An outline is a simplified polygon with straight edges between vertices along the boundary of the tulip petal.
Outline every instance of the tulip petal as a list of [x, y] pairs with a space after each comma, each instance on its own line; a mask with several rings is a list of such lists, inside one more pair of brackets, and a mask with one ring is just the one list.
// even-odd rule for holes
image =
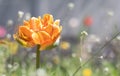
[[55, 42], [56, 40], [59, 36], [62, 29], [62, 26], [58, 27], [60, 26], [54, 26], [53, 31], [53, 33], [52, 38]]
[[47, 26], [49, 24], [53, 24], [53, 20], [54, 22], [53, 17], [53, 16], [49, 14], [45, 14], [43, 17], [43, 18], [42, 22], [44, 26]]
[[45, 31], [51, 35], [52, 35], [53, 31], [53, 26], [51, 25], [47, 25], [49, 26], [45, 27], [44, 31]]
[[48, 40], [43, 44], [41, 45], [40, 50], [45, 50], [46, 49], [54, 43], [50, 40]]
[[47, 42], [48, 41], [52, 41], [51, 37], [50, 36], [47, 32], [43, 31], [41, 31], [37, 33], [33, 33], [32, 37], [36, 44], [40, 44], [41, 45]]
[[30, 28], [35, 31], [40, 31], [40, 30], [41, 26], [40, 28], [41, 23], [40, 18], [39, 16], [38, 18], [32, 17], [29, 22], [30, 24]]
[[27, 42], [19, 38], [16, 38], [15, 40], [22, 45], [26, 47], [27, 46]]
[[16, 41], [25, 47], [33, 47], [35, 45], [33, 41], [27, 41], [22, 39], [17, 36], [17, 34], [14, 34], [13, 36]]
[[50, 45], [54, 44], [53, 43], [53, 42], [50, 36], [47, 32], [43, 31], [39, 31], [41, 32], [35, 33], [32, 35], [33, 39], [36, 44], [40, 44], [41, 47], [40, 50], [43, 49], [44, 49]]
[[24, 20], [24, 26], [26, 26], [30, 28], [30, 26], [29, 22]]
[[39, 33], [38, 31], [39, 37], [43, 37], [42, 45], [43, 43], [44, 45], [45, 41], [50, 40], [52, 40], [50, 36], [47, 32], [43, 31], [40, 31]]
[[60, 22], [60, 20], [55, 20], [54, 24], [58, 26], [59, 26]]
[[33, 33], [32, 36], [33, 39], [36, 44], [41, 44], [42, 40], [43, 42], [43, 37], [41, 36], [37, 33]]
[[25, 38], [26, 37], [30, 39], [31, 39], [31, 38], [33, 31], [29, 29], [29, 28], [24, 26], [20, 26], [19, 29], [19, 34], [21, 38]]

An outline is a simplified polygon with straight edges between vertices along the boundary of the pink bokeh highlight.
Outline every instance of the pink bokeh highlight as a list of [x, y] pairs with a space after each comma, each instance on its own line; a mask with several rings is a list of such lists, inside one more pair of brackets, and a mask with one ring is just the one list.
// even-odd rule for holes
[[6, 29], [2, 26], [0, 26], [0, 38], [6, 37], [5, 36], [7, 32]]

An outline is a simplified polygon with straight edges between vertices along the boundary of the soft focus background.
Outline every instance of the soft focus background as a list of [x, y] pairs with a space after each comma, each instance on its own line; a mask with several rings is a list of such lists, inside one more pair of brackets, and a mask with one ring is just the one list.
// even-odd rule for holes
[[[106, 46], [105, 43], [109, 42], [109, 41], [114, 35], [120, 31], [120, 4], [119, 6], [120, 0], [0, 0], [0, 68], [0, 76], [35, 76], [34, 72], [36, 72], [41, 76], [72, 76], [74, 72], [76, 76], [109, 76], [119, 76], [120, 74], [119, 72], [120, 68], [120, 37], [119, 35], [115, 38]], [[41, 67], [40, 69], [36, 71], [35, 68], [35, 49], [37, 48], [25, 48], [20, 45], [14, 41], [12, 36], [15, 32], [17, 28], [22, 22], [23, 20], [27, 20], [32, 17], [36, 17], [41, 16], [46, 13], [49, 13], [53, 15], [55, 19], [60, 19], [61, 21], [61, 25], [63, 26], [63, 30], [61, 34], [61, 41], [58, 47], [54, 49], [50, 50], [42, 51], [41, 54]], [[83, 67], [76, 73], [75, 72], [80, 65], [81, 66]], [[105, 47], [100, 50], [98, 50], [102, 47]]]

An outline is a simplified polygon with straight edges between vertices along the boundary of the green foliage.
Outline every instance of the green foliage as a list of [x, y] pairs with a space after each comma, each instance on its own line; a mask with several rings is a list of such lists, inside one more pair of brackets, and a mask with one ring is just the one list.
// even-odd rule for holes
[[[59, 55], [58, 57], [60, 57], [59, 63], [55, 63], [50, 61], [44, 62], [41, 63], [41, 67], [40, 69], [44, 70], [42, 71], [40, 70], [39, 74], [40, 73], [45, 73], [45, 76], [72, 76], [75, 71], [80, 65], [81, 69], [77, 72], [75, 76], [83, 76], [83, 71], [84, 73], [85, 69], [89, 69], [91, 71], [91, 75], [89, 76], [118, 76], [120, 75], [119, 71], [120, 69], [118, 65], [120, 62], [118, 62], [114, 63], [114, 64], [109, 61], [105, 59], [101, 60], [101, 65], [99, 66], [96, 65], [98, 64], [94, 64], [89, 62], [84, 66], [81, 66], [83, 64], [86, 62], [84, 61], [85, 62], [81, 61], [80, 63], [80, 57], [76, 55], [77, 56], [62, 57], [62, 59]], [[13, 55], [18, 55], [17, 53], [12, 55], [13, 54], [9, 51], [13, 50], [14, 49], [15, 51], [14, 47], [13, 49], [9, 46], [8, 47], [9, 42], [6, 43], [8, 44], [0, 45], [0, 76], [5, 76], [3, 75], [8, 76], [36, 76], [36, 71], [35, 66], [36, 68], [35, 62], [35, 58], [32, 58], [30, 54], [30, 59], [28, 56], [27, 60], [22, 60], [18, 57]], [[6, 61], [10, 58], [12, 58], [16, 60], [17, 61], [8, 62]], [[89, 71], [86, 72], [86, 73], [88, 72], [89, 75]], [[76, 52], [73, 53], [76, 54]], [[10, 43], [12, 43], [11, 41]], [[17, 50], [19, 49], [15, 49]], [[20, 56], [22, 56], [21, 54]], [[45, 59], [44, 57], [43, 59]], [[17, 46], [17, 43], [16, 44]], [[48, 65], [49, 64], [51, 65]]]

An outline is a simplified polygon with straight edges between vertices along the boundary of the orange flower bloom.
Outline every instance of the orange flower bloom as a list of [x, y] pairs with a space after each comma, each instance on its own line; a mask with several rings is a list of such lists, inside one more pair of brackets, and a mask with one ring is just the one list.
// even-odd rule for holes
[[17, 33], [13, 35], [14, 39], [15, 39], [21, 43], [23, 45], [27, 47], [32, 47], [36, 45], [40, 45], [40, 47], [41, 45], [40, 50], [43, 50], [52, 45], [53, 45], [60, 36], [61, 30], [62, 30], [62, 26], [59, 26], [60, 20], [55, 20], [54, 22], [53, 17], [53, 16], [49, 14], [46, 14], [42, 17], [44, 18], [39, 17], [37, 18], [33, 17], [29, 20], [28, 21], [24, 21], [23, 25], [21, 26], [19, 26], [18, 31]]

